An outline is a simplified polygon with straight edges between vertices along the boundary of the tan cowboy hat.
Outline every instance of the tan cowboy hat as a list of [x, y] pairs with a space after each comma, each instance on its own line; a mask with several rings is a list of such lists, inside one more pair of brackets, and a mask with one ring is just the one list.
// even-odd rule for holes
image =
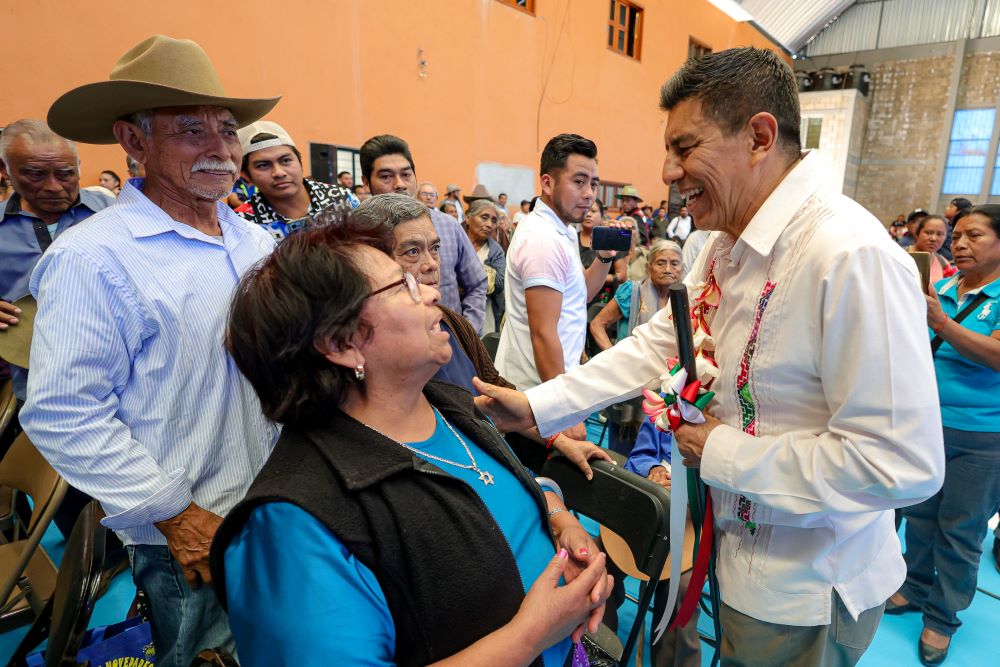
[[[625, 540], [605, 526], [600, 525], [600, 535], [606, 555], [627, 575], [646, 582], [650, 578], [639, 570], [632, 552]], [[685, 528], [685, 547], [682, 557], [682, 572], [687, 572], [693, 568], [694, 558], [693, 552], [694, 538], [694, 529], [689, 516]], [[668, 557], [658, 580], [668, 580], [670, 576], [671, 559]]]
[[467, 203], [471, 204], [473, 202], [480, 199], [486, 199], [495, 202], [495, 200], [491, 194], [485, 186], [481, 184], [477, 184], [469, 195], [463, 196], [463, 200]]
[[83, 85], [64, 94], [53, 103], [47, 115], [48, 126], [63, 137], [85, 143], [104, 144], [117, 143], [111, 128], [114, 122], [140, 110], [181, 106], [217, 106], [229, 109], [241, 127], [261, 118], [276, 105], [280, 97], [261, 99], [242, 99], [227, 97], [215, 69], [204, 50], [193, 41], [157, 35], [147, 39], [127, 52], [118, 60], [107, 81]]
[[639, 200], [642, 199], [634, 185], [627, 185], [623, 187], [619, 193], [614, 196], [618, 199], [621, 199], [625, 197], [634, 197]]
[[29, 356], [35, 316], [37, 312], [37, 304], [33, 296], [28, 295], [12, 303], [22, 310], [18, 316], [18, 323], [0, 331], [0, 358], [14, 365], [24, 368], [29, 368]]

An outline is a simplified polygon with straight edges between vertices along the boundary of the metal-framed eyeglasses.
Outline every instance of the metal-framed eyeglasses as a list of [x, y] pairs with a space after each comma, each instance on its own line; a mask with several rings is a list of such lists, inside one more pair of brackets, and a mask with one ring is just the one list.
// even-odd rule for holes
[[370, 296], [374, 296], [405, 284], [410, 297], [415, 304], [419, 304], [423, 301], [420, 290], [420, 286], [417, 280], [411, 273], [406, 272], [401, 279], [390, 284], [382, 287], [372, 292]]

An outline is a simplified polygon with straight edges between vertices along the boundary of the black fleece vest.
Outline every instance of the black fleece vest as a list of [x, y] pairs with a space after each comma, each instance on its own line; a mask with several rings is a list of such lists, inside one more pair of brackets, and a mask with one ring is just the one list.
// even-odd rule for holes
[[[256, 507], [269, 502], [290, 502], [312, 515], [337, 537], [355, 557], [375, 574], [388, 603], [396, 631], [395, 661], [401, 666], [424, 665], [453, 655], [511, 620], [525, 597], [516, 561], [499, 527], [473, 489], [447, 472], [448, 466], [430, 464], [336, 409], [327, 424], [307, 431], [285, 428], [275, 450], [243, 500], [228, 515], [216, 534], [211, 553], [211, 568], [219, 600], [226, 606], [224, 552]], [[510, 469], [536, 500], [540, 514], [523, 517], [525, 521], [547, 521], [545, 501], [536, 484], [492, 426], [476, 412], [469, 393], [451, 385], [433, 382], [425, 387], [425, 395], [458, 430], [485, 450], [497, 462]]]

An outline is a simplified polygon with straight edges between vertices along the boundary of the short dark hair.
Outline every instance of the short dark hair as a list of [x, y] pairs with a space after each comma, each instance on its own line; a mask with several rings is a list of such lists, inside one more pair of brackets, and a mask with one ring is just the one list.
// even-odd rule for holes
[[351, 172], [345, 170], [338, 173], [337, 176], [338, 179], [344, 175], [352, 175]]
[[973, 208], [972, 202], [966, 198], [959, 197], [952, 199], [949, 203], [954, 206], [959, 210], [968, 210]]
[[906, 223], [909, 224], [917, 222], [924, 217], [928, 216], [930, 214], [928, 212], [922, 209], [918, 208], [913, 211], [907, 216]]
[[597, 148], [594, 142], [576, 134], [561, 134], [551, 138], [544, 148], [541, 156], [540, 175], [553, 174], [557, 171], [565, 168], [568, 157], [572, 154], [577, 154], [592, 159], [597, 159]]
[[498, 194], [498, 198], [501, 197], [505, 197], [509, 196], [506, 194], [508, 193], [502, 192]]
[[399, 154], [406, 158], [412, 170], [416, 171], [413, 159], [406, 141], [393, 135], [386, 134], [373, 137], [366, 141], [359, 150], [362, 174], [370, 180], [374, 168], [374, 164], [377, 159], [386, 155]]
[[329, 416], [331, 406], [341, 406], [351, 385], [364, 390], [352, 370], [330, 363], [316, 347], [322, 341], [343, 342], [365, 327], [361, 318], [362, 306], [373, 290], [356, 252], [359, 245], [369, 245], [387, 253], [394, 241], [388, 226], [367, 224], [350, 214], [323, 212], [315, 227], [290, 235], [260, 264], [245, 275], [236, 289], [230, 309], [226, 345], [237, 366], [253, 387], [268, 419], [285, 424], [305, 424], [321, 422]]
[[[254, 135], [249, 143], [253, 144], [264, 141], [278, 139], [276, 135], [269, 133], [260, 133]], [[243, 173], [249, 174], [248, 168], [250, 155], [257, 151], [252, 151], [243, 155], [241, 169]], [[303, 164], [301, 153], [295, 146], [287, 145], [296, 156], [300, 164]]]
[[116, 182], [120, 187], [121, 183], [121, 178], [117, 174], [117, 173], [111, 170], [103, 170], [100, 174], [107, 174], [111, 176]]
[[718, 123], [725, 134], [730, 135], [742, 129], [752, 116], [762, 112], [770, 113], [777, 121], [780, 139], [787, 149], [797, 154], [801, 150], [800, 127], [801, 118], [797, 84], [791, 68], [773, 51], [748, 47], [725, 50], [689, 60], [661, 87], [660, 106], [662, 110], [669, 111], [682, 102], [690, 99], [699, 101], [706, 116]]
[[982, 215], [988, 219], [992, 229], [997, 236], [1000, 236], [1000, 205], [990, 204], [974, 206], [967, 214], [963, 215], [956, 215], [955, 219], [956, 223], [960, 218], [968, 215], [977, 214]]
[[355, 184], [353, 187], [353, 191], [356, 195], [359, 191], [363, 191], [363, 190], [365, 186], [362, 184]]

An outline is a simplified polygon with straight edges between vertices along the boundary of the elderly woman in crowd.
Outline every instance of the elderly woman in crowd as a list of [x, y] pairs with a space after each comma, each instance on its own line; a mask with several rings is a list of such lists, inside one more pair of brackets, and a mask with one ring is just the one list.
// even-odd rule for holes
[[489, 199], [475, 199], [467, 211], [464, 225], [467, 235], [484, 267], [487, 277], [487, 294], [486, 315], [482, 334], [499, 332], [505, 308], [504, 286], [506, 266], [505, 253], [499, 243], [491, 237], [500, 222], [497, 206]]
[[933, 285], [944, 278], [953, 275], [956, 270], [946, 258], [939, 253], [947, 237], [948, 227], [945, 218], [939, 215], [931, 214], [919, 220], [915, 227], [915, 243], [907, 248], [909, 253], [920, 252], [929, 253], [932, 257], [930, 264], [930, 280]]
[[920, 659], [926, 666], [944, 662], [951, 639], [961, 624], [956, 614], [970, 605], [976, 589], [978, 568], [988, 520], [1000, 507], [1000, 381], [1000, 206], [987, 205], [974, 208], [970, 214], [960, 219], [953, 232], [952, 252], [959, 274], [936, 283], [927, 298], [929, 325], [941, 404], [946, 454], [945, 480], [942, 489], [930, 499], [905, 509], [907, 578], [901, 589], [887, 602], [886, 613], [897, 614], [909, 611], [922, 611], [924, 628], [919, 641]]
[[498, 219], [498, 223], [493, 232], [492, 237], [500, 246], [505, 254], [509, 250], [510, 238], [512, 230], [509, 215], [505, 208], [497, 205]]
[[[391, 232], [393, 244], [391, 255], [404, 271], [411, 273], [420, 284], [437, 290], [440, 274], [439, 252], [440, 240], [426, 211], [405, 195], [387, 194], [373, 197], [362, 204], [355, 212], [354, 226], [373, 228], [380, 233]], [[510, 388], [515, 387], [499, 374], [489, 354], [476, 331], [462, 315], [438, 303], [442, 316], [441, 329], [450, 334], [449, 343], [453, 349], [450, 360], [439, 368], [433, 379], [459, 386], [478, 396], [471, 379], [477, 376], [488, 383]], [[533, 428], [522, 433], [507, 433], [508, 442], [525, 465], [539, 471], [549, 453], [544, 447], [546, 441]], [[592, 443], [572, 439], [560, 433], [551, 446], [578, 465], [588, 478], [593, 475], [587, 460], [594, 458], [612, 460], [605, 450]]]
[[440, 210], [447, 215], [451, 216], [457, 220], [460, 220], [457, 203], [451, 200], [445, 200], [440, 206]]
[[241, 283], [233, 300], [227, 344], [237, 365], [254, 386], [266, 415], [285, 426], [276, 448], [243, 501], [227, 517], [217, 533], [212, 552], [216, 589], [227, 604], [242, 665], [407, 665], [448, 664], [563, 665], [573, 640], [598, 626], [610, 585], [603, 556], [554, 491], [539, 487], [462, 388], [430, 380], [452, 355], [448, 334], [442, 332], [437, 290], [422, 285], [388, 255], [395, 244], [388, 230], [354, 225], [350, 215], [344, 223], [294, 234]]

